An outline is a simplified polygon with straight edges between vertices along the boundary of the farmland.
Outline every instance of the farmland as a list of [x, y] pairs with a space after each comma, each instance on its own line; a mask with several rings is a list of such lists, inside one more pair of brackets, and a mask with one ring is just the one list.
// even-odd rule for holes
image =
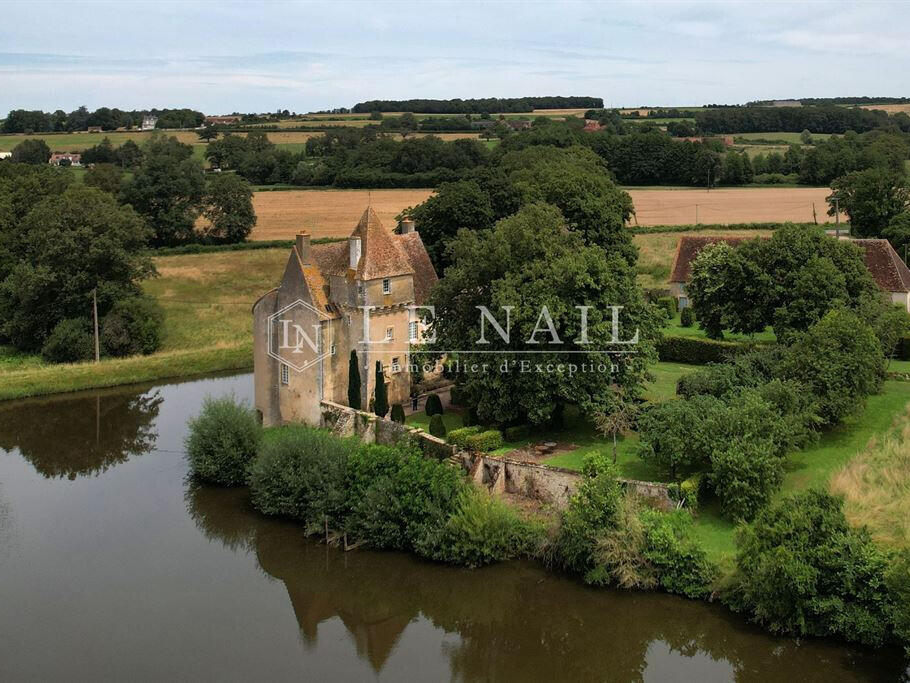
[[[813, 222], [813, 201], [819, 222], [831, 222], [834, 218], [827, 216], [825, 198], [830, 191], [826, 188], [759, 188], [706, 190], [657, 188], [629, 190], [636, 208], [638, 226], [691, 224], [700, 223], [795, 222]], [[252, 236], [254, 240], [289, 239], [298, 231], [304, 228], [316, 237], [343, 236], [349, 234], [372, 195], [372, 204], [388, 227], [393, 227], [395, 216], [404, 209], [422, 202], [432, 193], [432, 189], [397, 189], [385, 190], [299, 190], [255, 192], [254, 205], [258, 219]]]

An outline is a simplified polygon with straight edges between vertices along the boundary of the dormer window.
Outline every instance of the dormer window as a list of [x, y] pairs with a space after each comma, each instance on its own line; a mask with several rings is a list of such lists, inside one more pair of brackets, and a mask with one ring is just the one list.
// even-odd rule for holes
[[391, 294], [391, 287], [390, 278], [384, 278], [382, 281], [382, 290], [383, 294]]

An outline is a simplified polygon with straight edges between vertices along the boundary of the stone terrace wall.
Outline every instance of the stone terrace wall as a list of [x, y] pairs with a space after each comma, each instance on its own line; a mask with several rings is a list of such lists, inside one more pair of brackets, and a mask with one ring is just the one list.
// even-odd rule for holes
[[324, 400], [321, 404], [322, 416], [322, 426], [329, 429], [335, 434], [341, 436], [356, 436], [366, 443], [376, 443], [386, 445], [404, 445], [409, 443], [419, 448], [427, 456], [441, 461], [455, 454], [455, 448], [444, 441], [421, 430], [388, 420], [371, 413], [353, 409], [347, 406]]

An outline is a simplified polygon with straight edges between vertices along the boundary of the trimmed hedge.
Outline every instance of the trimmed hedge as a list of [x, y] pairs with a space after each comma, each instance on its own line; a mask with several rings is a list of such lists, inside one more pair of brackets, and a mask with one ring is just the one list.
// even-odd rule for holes
[[469, 426], [452, 430], [447, 435], [447, 441], [452, 444], [459, 447], [466, 447], [468, 437], [481, 433], [481, 427], [477, 426]]
[[694, 311], [691, 306], [687, 306], [682, 309], [680, 318], [682, 327], [692, 327], [695, 321]]
[[699, 365], [724, 362], [731, 356], [742, 353], [752, 349], [755, 345], [735, 342], [727, 342], [695, 337], [666, 336], [658, 344], [658, 352], [659, 360], [665, 362], [674, 362]]
[[438, 394], [432, 393], [427, 396], [425, 407], [425, 413], [429, 418], [437, 414], [441, 415], [443, 411], [441, 400]]
[[677, 312], [677, 303], [675, 298], [668, 296], [658, 298], [656, 303], [666, 311], [669, 319], [672, 320]]
[[489, 430], [469, 436], [466, 440], [468, 447], [476, 451], [487, 452], [495, 450], [503, 446], [503, 434], [498, 430]]
[[392, 406], [391, 411], [390, 419], [394, 422], [405, 424], [405, 415], [404, 410], [401, 404], [397, 403]]
[[[294, 244], [294, 240], [269, 240], [267, 241], [248, 241], [230, 244], [209, 244], [195, 243], [171, 247], [161, 247], [149, 250], [151, 257], [206, 253], [226, 252], [280, 248], [291, 248]], [[320, 244], [340, 241], [344, 238], [316, 238], [311, 240], [311, 244]]]
[[445, 438], [446, 434], [446, 428], [441, 413], [435, 413], [431, 417], [428, 430], [431, 435], [440, 438]]
[[[775, 230], [781, 227], [784, 223], [752, 223], [730, 224], [704, 224], [641, 226], [630, 228], [629, 231], [634, 234], [677, 233], [675, 232], [709, 231], [752, 230]], [[814, 228], [819, 226], [813, 223], [796, 223], [796, 225]], [[845, 230], [847, 225], [843, 224]]]

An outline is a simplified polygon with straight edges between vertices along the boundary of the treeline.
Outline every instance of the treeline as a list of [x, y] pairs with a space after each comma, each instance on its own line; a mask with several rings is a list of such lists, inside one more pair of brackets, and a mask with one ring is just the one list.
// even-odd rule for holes
[[[884, 104], [899, 104], [910, 103], [910, 98], [906, 97], [834, 97], [832, 98], [802, 98], [795, 100], [806, 106], [841, 105], [861, 105]], [[773, 100], [761, 100], [749, 102], [745, 105], [749, 107], [756, 106], [769, 106], [773, 104]]]
[[865, 132], [881, 127], [896, 126], [903, 131], [910, 131], [910, 117], [903, 113], [889, 115], [884, 111], [834, 106], [812, 106], [808, 107], [732, 107], [705, 109], [695, 112], [696, 123], [701, 133], [737, 133], [760, 132], [801, 132], [842, 134], [849, 130]]
[[497, 98], [434, 100], [428, 99], [394, 100], [375, 100], [358, 103], [351, 109], [353, 113], [388, 112], [404, 112], [446, 114], [484, 113], [524, 113], [539, 109], [592, 108], [598, 109], [603, 108], [603, 98], [587, 97], [573, 97], [549, 96], [547, 97]]
[[133, 128], [140, 127], [145, 116], [154, 116], [158, 118], [155, 128], [194, 128], [202, 125], [205, 118], [201, 112], [189, 109], [159, 109], [126, 111], [115, 108], [102, 107], [91, 112], [83, 106], [68, 113], [61, 110], [53, 112], [45, 112], [38, 110], [12, 110], [0, 127], [0, 132], [9, 133], [71, 132], [86, 130], [90, 127], [100, 126], [105, 131], [115, 130], [119, 128]]

